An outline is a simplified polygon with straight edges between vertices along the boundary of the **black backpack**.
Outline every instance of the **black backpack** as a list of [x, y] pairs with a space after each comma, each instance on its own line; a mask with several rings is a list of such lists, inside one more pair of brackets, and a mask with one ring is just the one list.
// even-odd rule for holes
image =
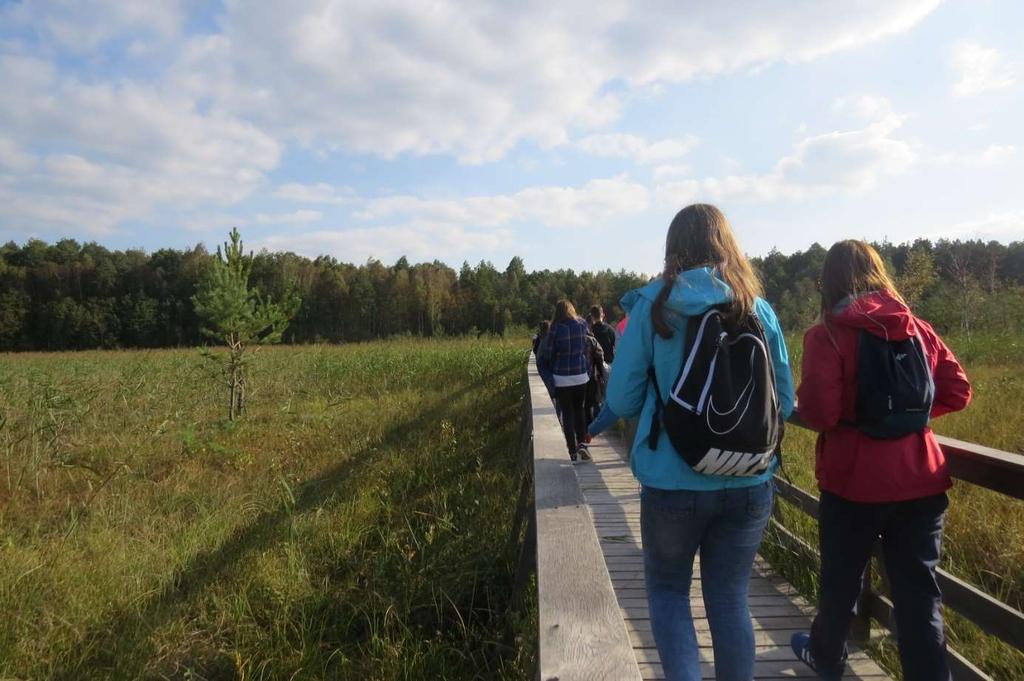
[[732, 476], [757, 476], [768, 470], [774, 456], [778, 455], [783, 432], [783, 426], [775, 384], [774, 368], [763, 327], [756, 315], [749, 315], [741, 324], [729, 323], [725, 306], [711, 308], [701, 316], [689, 318], [684, 349], [684, 362], [667, 401], [663, 404], [653, 369], [648, 372], [653, 380], [657, 398], [648, 447], [655, 450], [662, 425], [675, 450], [694, 471], [702, 474]]
[[916, 337], [895, 341], [876, 336], [862, 329], [859, 333], [858, 344], [856, 421], [854, 425], [868, 436], [879, 439], [895, 439], [914, 432], [922, 432], [928, 423], [935, 392], [934, 379], [920, 340]]

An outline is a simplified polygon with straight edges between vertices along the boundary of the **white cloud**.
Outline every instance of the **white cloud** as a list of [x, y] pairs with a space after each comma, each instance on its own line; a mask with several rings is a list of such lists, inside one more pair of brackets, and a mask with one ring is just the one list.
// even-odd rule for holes
[[288, 183], [278, 186], [272, 195], [279, 199], [302, 203], [325, 204], [342, 204], [351, 202], [355, 193], [349, 187], [337, 187], [323, 182], [311, 185], [306, 185], [298, 183]]
[[[693, 145], [689, 137], [650, 141], [634, 136], [590, 136], [617, 120], [626, 93], [781, 62], [801, 62], [907, 30], [930, 12], [939, 0], [865, 0], [859, 3], [809, 2], [770, 7], [756, 0], [695, 4], [680, 22], [678, 4], [662, 1], [484, 3], [333, 0], [299, 0], [284, 4], [227, 0], [208, 33], [185, 35], [190, 4], [182, 1], [29, 0], [0, 7], [0, 218], [9, 226], [107, 233], [158, 214], [217, 215], [261, 190], [303, 205], [340, 205], [355, 200], [347, 190], [327, 184], [285, 184], [269, 191], [266, 174], [277, 167], [285, 147], [299, 143], [314, 153], [447, 154], [469, 163], [494, 161], [525, 140], [546, 149], [582, 137], [595, 152], [668, 167]], [[540, 187], [503, 195], [446, 201], [401, 197], [362, 204], [366, 215], [389, 211], [413, 220], [409, 206], [437, 215], [447, 225], [505, 225], [517, 220], [567, 226], [586, 225], [644, 209], [650, 200], [648, 188], [618, 177], [577, 187]]]
[[875, 95], [855, 95], [837, 98], [833, 103], [833, 110], [842, 113], [850, 114], [860, 119], [871, 121], [883, 119], [893, 114], [891, 103], [886, 97]]
[[142, 2], [119, 0], [25, 0], [0, 7], [0, 26], [27, 29], [71, 52], [80, 53], [89, 52], [116, 38], [130, 36], [137, 39], [129, 46], [138, 51], [141, 38], [166, 40], [178, 34], [184, 21], [184, 13], [179, 0], [146, 0]]
[[299, 224], [319, 221], [323, 217], [323, 213], [318, 211], [306, 209], [300, 209], [290, 213], [274, 214], [259, 213], [254, 220], [259, 224]]
[[13, 140], [9, 138], [0, 137], [0, 169], [5, 169], [20, 172], [31, 170], [37, 164], [37, 158], [33, 155], [25, 151]]
[[653, 171], [653, 176], [656, 181], [662, 181], [672, 179], [689, 177], [692, 172], [692, 168], [688, 165], [684, 164], [666, 164], [656, 166]]
[[927, 235], [932, 238], [998, 240], [1004, 242], [1020, 241], [1024, 240], [1024, 210], [993, 211], [983, 217], [970, 219], [959, 222], [946, 229]]
[[86, 82], [59, 74], [52, 65], [33, 57], [0, 55], [0, 139], [12, 139], [53, 150], [35, 164], [24, 154], [13, 156], [9, 146], [0, 151], [9, 164], [13, 158], [21, 167], [13, 185], [6, 188], [13, 198], [0, 206], [0, 215], [17, 222], [39, 221], [106, 234], [127, 220], [149, 217], [158, 209], [180, 210], [211, 205], [230, 205], [248, 196], [265, 182], [264, 173], [277, 165], [281, 146], [271, 137], [245, 121], [218, 111], [198, 112], [192, 100], [156, 87], [129, 82], [116, 83]]
[[350, 151], [392, 156], [405, 152], [452, 154], [467, 162], [493, 161], [524, 139], [546, 147], [567, 142], [574, 130], [594, 130], [618, 118], [622, 88], [650, 87], [782, 61], [799, 62], [866, 43], [908, 29], [933, 10], [939, 0], [866, 0], [858, 3], [822, 2], [771, 4], [750, 0], [727, 3], [699, 3], [688, 7], [683, 21], [676, 2], [592, 2], [458, 3], [453, 1], [370, 3], [340, 0], [312, 0], [254, 5], [237, 1], [227, 2], [223, 36], [195, 38], [175, 73], [176, 83], [230, 111], [243, 112], [279, 134], [314, 145], [333, 144]]
[[680, 138], [669, 138], [651, 142], [637, 135], [618, 133], [589, 135], [576, 143], [577, 148], [596, 156], [633, 159], [636, 163], [656, 163], [675, 160], [687, 155], [697, 143], [697, 138], [692, 135]]
[[363, 208], [354, 215], [357, 219], [368, 220], [390, 219], [398, 216], [444, 224], [494, 227], [507, 225], [514, 222], [530, 222], [559, 227], [592, 226], [619, 216], [638, 213], [649, 206], [649, 190], [643, 185], [631, 181], [623, 175], [613, 178], [592, 180], [578, 187], [543, 186], [527, 188], [511, 194], [482, 196], [454, 199], [426, 199], [410, 196], [398, 196], [367, 200]]
[[953, 88], [953, 93], [959, 97], [972, 97], [986, 92], [1004, 89], [1010, 87], [1017, 81], [1012, 67], [1006, 63], [999, 51], [993, 48], [985, 48], [977, 44], [964, 42], [955, 46], [952, 55], [952, 63], [960, 78]]
[[167, 220], [173, 224], [179, 225], [187, 231], [201, 233], [207, 233], [211, 232], [224, 233], [235, 227], [243, 226], [249, 223], [248, 218], [228, 213], [193, 213], [181, 215], [173, 215]]
[[980, 151], [961, 153], [952, 153], [940, 154], [933, 159], [938, 166], [960, 166], [976, 168], [992, 167], [1009, 161], [1017, 157], [1018, 148], [1012, 145], [991, 145]]
[[664, 203], [679, 204], [705, 197], [715, 200], [731, 198], [768, 201], [781, 199], [798, 200], [841, 193], [861, 193], [873, 189], [882, 178], [903, 173], [916, 161], [918, 155], [910, 143], [893, 135], [903, 124], [904, 118], [893, 113], [887, 100], [880, 98], [859, 98], [855, 100], [841, 100], [837, 105], [838, 109], [851, 112], [870, 121], [865, 127], [810, 136], [799, 142], [792, 152], [778, 161], [770, 172], [762, 175], [734, 175], [667, 182], [657, 186], [656, 194]]
[[995, 164], [1003, 162], [1016, 157], [1018, 149], [1012, 145], [991, 145], [981, 152], [980, 158], [984, 164]]
[[404, 255], [415, 261], [425, 261], [437, 259], [453, 262], [472, 253], [494, 253], [513, 244], [513, 233], [508, 230], [471, 230], [457, 225], [417, 222], [409, 225], [326, 230], [269, 237], [257, 243], [255, 247], [276, 251], [292, 251], [312, 258], [326, 254], [348, 262], [364, 262], [371, 257], [390, 263]]

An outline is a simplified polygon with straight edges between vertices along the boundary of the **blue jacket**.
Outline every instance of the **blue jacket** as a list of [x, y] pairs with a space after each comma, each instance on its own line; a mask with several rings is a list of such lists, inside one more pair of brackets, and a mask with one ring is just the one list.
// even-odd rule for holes
[[[639, 418], [636, 436], [631, 452], [631, 465], [634, 475], [643, 485], [664, 489], [709, 490], [757, 485], [770, 478], [775, 467], [759, 477], [710, 476], [694, 472], [675, 451], [664, 432], [653, 452], [648, 446], [651, 419], [655, 408], [654, 387], [648, 376], [648, 368], [653, 365], [664, 402], [682, 366], [687, 317], [701, 314], [714, 305], [728, 301], [732, 294], [727, 284], [714, 276], [711, 268], [699, 268], [680, 273], [665, 305], [665, 319], [676, 333], [666, 340], [655, 333], [651, 317], [651, 306], [663, 285], [660, 279], [642, 288], [629, 292], [622, 298], [621, 305], [630, 315], [626, 330], [616, 350], [615, 362], [608, 385], [605, 405], [612, 417]], [[780, 407], [786, 418], [791, 413], [794, 401], [793, 383], [784, 338], [775, 313], [767, 302], [759, 298], [755, 302], [755, 312], [764, 327], [774, 367]], [[609, 420], [609, 414], [603, 414], [595, 423]]]
[[548, 352], [546, 356], [552, 375], [571, 376], [589, 373], [590, 365], [589, 357], [590, 349], [587, 339], [589, 328], [585, 321], [580, 318], [552, 324], [547, 338], [548, 346]]

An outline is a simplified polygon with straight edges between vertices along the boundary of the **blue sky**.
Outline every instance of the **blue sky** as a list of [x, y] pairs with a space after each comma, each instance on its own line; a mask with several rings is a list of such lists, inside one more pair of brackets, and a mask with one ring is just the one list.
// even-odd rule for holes
[[693, 201], [712, 201], [726, 211], [748, 253], [787, 252], [849, 236], [902, 241], [919, 237], [1024, 240], [1024, 40], [1024, 4], [1011, 0], [932, 0], [661, 2], [462, 2], [295, 0], [288, 3], [88, 0], [0, 3], [0, 240], [77, 238], [119, 248], [216, 244], [236, 224], [250, 245], [361, 262], [369, 258], [506, 263], [515, 254], [530, 268], [659, 270], [666, 227], [677, 209]]

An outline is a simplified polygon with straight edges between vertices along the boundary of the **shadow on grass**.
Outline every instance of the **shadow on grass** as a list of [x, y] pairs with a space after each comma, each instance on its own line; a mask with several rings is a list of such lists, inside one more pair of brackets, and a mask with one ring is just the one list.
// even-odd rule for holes
[[335, 505], [344, 500], [332, 497], [344, 482], [372, 466], [378, 460], [369, 453], [399, 446], [413, 433], [451, 414], [457, 401], [483, 389], [488, 383], [522, 370], [518, 360], [436, 400], [418, 412], [394, 424], [383, 433], [380, 439], [353, 453], [343, 462], [300, 484], [294, 491], [294, 504], [263, 512], [252, 522], [238, 529], [219, 546], [198, 553], [181, 568], [170, 582], [149, 598], [133, 606], [120, 609], [81, 636], [75, 650], [65, 652], [50, 678], [68, 680], [107, 674], [114, 678], [124, 678], [123, 674], [139, 674], [137, 667], [148, 655], [140, 655], [140, 650], [148, 647], [147, 639], [154, 631], [180, 613], [180, 608], [201, 594], [204, 589], [230, 574], [232, 570], [254, 552], [266, 549], [287, 537], [287, 527], [294, 516], [322, 507]]

